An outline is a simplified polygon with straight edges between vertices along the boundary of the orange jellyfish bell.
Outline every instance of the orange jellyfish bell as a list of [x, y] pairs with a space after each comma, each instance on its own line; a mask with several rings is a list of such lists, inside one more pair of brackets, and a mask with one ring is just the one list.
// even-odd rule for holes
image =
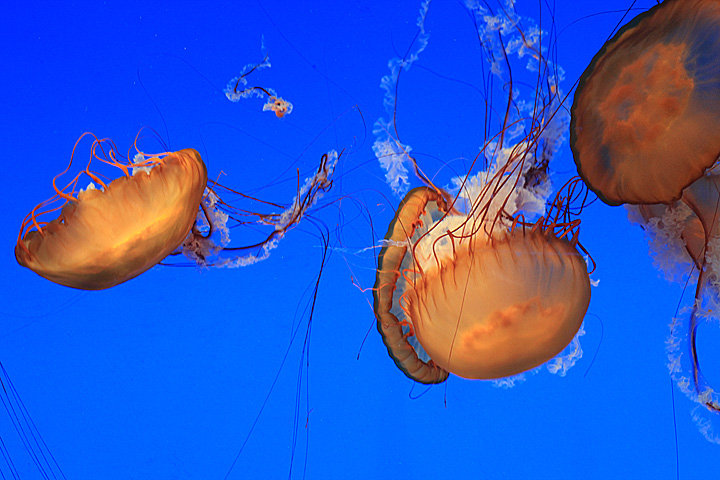
[[422, 187], [409, 191], [389, 227], [385, 246], [380, 253], [374, 293], [374, 304], [379, 330], [395, 363], [407, 376], [421, 383], [436, 383], [444, 381], [450, 372], [462, 377], [476, 379], [495, 379], [515, 375], [539, 366], [557, 355], [569, 344], [580, 328], [590, 300], [590, 285], [586, 262], [577, 249], [577, 236], [571, 239], [564, 238], [578, 225], [566, 226], [556, 236], [557, 219], [546, 222], [542, 219], [531, 228], [516, 225], [508, 230], [499, 227], [489, 236], [482, 222], [450, 211], [446, 198], [430, 188]]
[[[590, 188], [609, 205], [667, 203], [680, 199], [683, 191], [714, 165], [720, 152], [720, 73], [716, 57], [720, 51], [720, 2], [713, 0], [668, 0], [638, 16], [620, 30], [596, 55], [580, 79], [572, 106], [571, 145], [578, 171]], [[684, 196], [702, 194], [691, 190]]]
[[[84, 171], [104, 187], [100, 190], [92, 185], [73, 196], [78, 176], [64, 190], [56, 187], [57, 197], [36, 207], [23, 222], [15, 250], [16, 258], [19, 264], [56, 283], [75, 288], [93, 290], [109, 288], [139, 275], [159, 262], [179, 246], [188, 235], [195, 221], [207, 180], [206, 167], [197, 150], [189, 149], [146, 158], [141, 163], [125, 164], [117, 162], [113, 153], [108, 161], [94, 154], [97, 147], [102, 148], [102, 141], [96, 139], [93, 145], [93, 156], [122, 169], [125, 174], [106, 185], [88, 169]], [[60, 215], [48, 223], [38, 221], [37, 216], [57, 209], [38, 211], [58, 199], [65, 199]], [[130, 174], [128, 168], [134, 168], [134, 174]]]

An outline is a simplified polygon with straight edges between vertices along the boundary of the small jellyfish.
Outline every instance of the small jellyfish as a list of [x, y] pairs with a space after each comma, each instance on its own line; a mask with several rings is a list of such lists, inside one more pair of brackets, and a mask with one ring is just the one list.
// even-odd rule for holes
[[273, 89], [266, 88], [259, 86], [247, 87], [247, 79], [250, 74], [256, 71], [271, 67], [268, 54], [265, 52], [264, 41], [263, 43], [262, 50], [265, 55], [263, 61], [257, 64], [250, 64], [245, 66], [241, 74], [229, 81], [224, 91], [227, 98], [233, 102], [237, 102], [244, 98], [248, 98], [253, 96], [266, 97], [266, 102], [263, 106], [263, 111], [273, 111], [278, 119], [292, 112], [293, 108], [293, 104], [277, 95]]
[[266, 91], [265, 93], [268, 94], [268, 98], [267, 102], [263, 106], [263, 111], [272, 111], [275, 113], [276, 117], [281, 118], [285, 115], [291, 113], [293, 107], [291, 103]]

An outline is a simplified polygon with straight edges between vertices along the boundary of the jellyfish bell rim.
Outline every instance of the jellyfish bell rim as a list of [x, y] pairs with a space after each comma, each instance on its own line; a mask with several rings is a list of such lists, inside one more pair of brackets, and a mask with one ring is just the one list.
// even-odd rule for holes
[[[68, 287], [86, 290], [100, 290], [110, 288], [133, 278], [150, 269], [179, 246], [190, 231], [194, 223], [207, 180], [207, 169], [200, 155], [196, 150], [188, 148], [157, 157], [160, 162], [148, 172], [139, 172], [135, 175], [117, 177], [102, 190], [89, 190], [79, 193], [76, 202], [66, 201], [59, 216], [41, 228], [46, 232], [30, 229], [16, 242], [15, 255], [18, 263], [50, 281]], [[74, 232], [82, 235], [87, 219], [110, 218], [113, 212], [132, 216], [133, 209], [126, 204], [110, 208], [100, 208], [115, 199], [130, 200], [135, 207], [150, 204], [148, 210], [162, 202], [155, 191], [159, 188], [176, 189], [173, 199], [185, 198], [185, 202], [178, 202], [174, 212], [150, 212], [145, 215], [153, 220], [134, 225], [119, 226], [105, 224], [99, 237], [105, 236], [105, 251], [102, 244], [81, 235], [75, 238], [71, 236]], [[53, 261], [53, 253], [60, 253], [67, 247], [64, 258]], [[77, 257], [87, 252], [93, 256], [87, 263]], [[175, 185], [169, 184], [170, 175], [176, 180]], [[143, 245], [150, 247], [143, 253]], [[190, 172], [189, 176], [183, 177], [185, 172]], [[117, 243], [117, 237], [125, 240]], [[78, 242], [73, 250], [72, 242]]]
[[[381, 299], [381, 291], [385, 285], [380, 275], [388, 255], [400, 253], [398, 249], [404, 250], [396, 260], [398, 269], [410, 246], [401, 247], [388, 242], [410, 239], [418, 226], [412, 221], [405, 227], [411, 227], [412, 231], [403, 228], [402, 217], [406, 210], [415, 206], [419, 212], [423, 211], [429, 202], [435, 201], [446, 210], [440, 209], [446, 213], [447, 206], [444, 197], [431, 188], [422, 186], [410, 190], [401, 201], [389, 226], [385, 239], [389, 241], [385, 244], [378, 255], [376, 281], [373, 290], [373, 309], [375, 313], [377, 330], [381, 335], [389, 355], [393, 360], [398, 368], [409, 378], [417, 382], [427, 384], [434, 384], [441, 383], [447, 380], [449, 373], [431, 360], [426, 362], [419, 358], [417, 353], [404, 336], [399, 319], [391, 312], [397, 283], [402, 273], [399, 273], [392, 283], [389, 299]], [[394, 239], [393, 235], [398, 225], [406, 233], [401, 240]], [[412, 204], [419, 199], [423, 204], [416, 206]]]

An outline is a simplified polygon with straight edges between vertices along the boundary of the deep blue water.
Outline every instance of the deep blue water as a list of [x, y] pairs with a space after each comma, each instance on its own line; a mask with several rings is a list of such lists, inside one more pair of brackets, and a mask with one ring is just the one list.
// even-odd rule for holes
[[[0, 95], [5, 197], [0, 262], [0, 359], [58, 465], [67, 479], [218, 479], [303, 477], [316, 479], [387, 478], [441, 479], [446, 478], [676, 478], [706, 478], [720, 468], [720, 447], [705, 440], [691, 418], [692, 403], [670, 385], [664, 343], [684, 286], [666, 282], [654, 267], [641, 228], [628, 222], [625, 210], [596, 202], [584, 211], [581, 240], [598, 264], [582, 342], [585, 355], [564, 378], [541, 372], [508, 389], [455, 377], [425, 393], [394, 367], [376, 330], [370, 291], [375, 279], [373, 247], [384, 234], [397, 203], [371, 150], [373, 122], [384, 114], [380, 84], [390, 58], [404, 55], [416, 34], [417, 0], [392, 2], [218, 2], [200, 7], [192, 3], [105, 2], [41, 3], [7, 6], [0, 22], [0, 60], [4, 71]], [[65, 168], [75, 140], [86, 130], [111, 139], [124, 151], [142, 126], [152, 127], [173, 150], [191, 147], [201, 152], [212, 178], [224, 172], [223, 182], [241, 191], [283, 204], [292, 200], [298, 179], [311, 175], [324, 151], [344, 149], [326, 205], [287, 234], [268, 260], [239, 270], [157, 266], [135, 279], [105, 291], [85, 292], [58, 286], [17, 265], [12, 253], [23, 216], [36, 204], [52, 194], [51, 178]], [[482, 60], [472, 20], [460, 2], [434, 1], [427, 16], [428, 48], [403, 76], [398, 93], [398, 130], [432, 176], [465, 169], [480, 147]], [[556, 60], [565, 70], [568, 90], [623, 16], [629, 0], [598, 2], [558, 0], [551, 9], [542, 6], [542, 27], [556, 26]], [[261, 111], [262, 99], [228, 102], [222, 88], [248, 64], [262, 61], [262, 38], [273, 67], [256, 73], [255, 83], [272, 88], [295, 105], [292, 114], [280, 119]], [[7, 415], [0, 409], [0, 435], [21, 479], [42, 478]], [[303, 343], [323, 249], [316, 225], [328, 227], [332, 243], [318, 288], [308, 343]], [[575, 172], [567, 144], [551, 166], [558, 186]], [[720, 340], [717, 330], [705, 329], [700, 349], [711, 353]], [[518, 13], [538, 19], [540, 2], [517, 0]], [[232, 238], [241, 244], [255, 234], [237, 229]], [[0, 458], [2, 478], [13, 478], [10, 467]], [[642, 0], [630, 17], [656, 3]], [[88, 144], [82, 144], [79, 159], [87, 159]]]

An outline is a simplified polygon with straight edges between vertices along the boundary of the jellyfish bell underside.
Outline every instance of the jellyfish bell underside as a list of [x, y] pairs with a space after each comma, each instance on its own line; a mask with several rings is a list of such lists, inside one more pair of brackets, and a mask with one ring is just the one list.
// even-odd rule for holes
[[103, 190], [91, 188], [77, 194], [77, 201], [69, 201], [63, 206], [60, 216], [38, 230], [30, 230], [17, 243], [15, 250], [17, 262], [45, 278], [59, 284], [79, 289], [94, 290], [106, 289], [135, 277], [155, 265], [177, 248], [187, 236], [195, 221], [207, 180], [207, 169], [198, 152], [193, 149], [187, 149], [165, 155], [150, 171], [136, 171], [134, 175], [117, 177]]
[[[449, 372], [464, 378], [479, 379], [495, 379], [515, 375], [537, 367], [559, 354], [571, 341], [580, 328], [590, 300], [590, 285], [586, 262], [571, 243], [537, 229], [514, 228], [489, 238], [482, 229], [459, 241], [456, 237], [452, 256], [438, 258], [430, 252], [419, 270], [417, 263], [424, 254], [414, 254], [417, 241], [427, 244], [431, 252], [438, 245], [428, 234], [439, 219], [448, 217], [446, 200], [433, 189], [422, 187], [408, 192], [389, 228], [385, 246], [380, 254], [375, 289], [375, 308], [379, 330], [396, 365], [409, 377], [421, 383], [437, 383], [445, 380]], [[457, 215], [459, 223], [468, 217]]]

